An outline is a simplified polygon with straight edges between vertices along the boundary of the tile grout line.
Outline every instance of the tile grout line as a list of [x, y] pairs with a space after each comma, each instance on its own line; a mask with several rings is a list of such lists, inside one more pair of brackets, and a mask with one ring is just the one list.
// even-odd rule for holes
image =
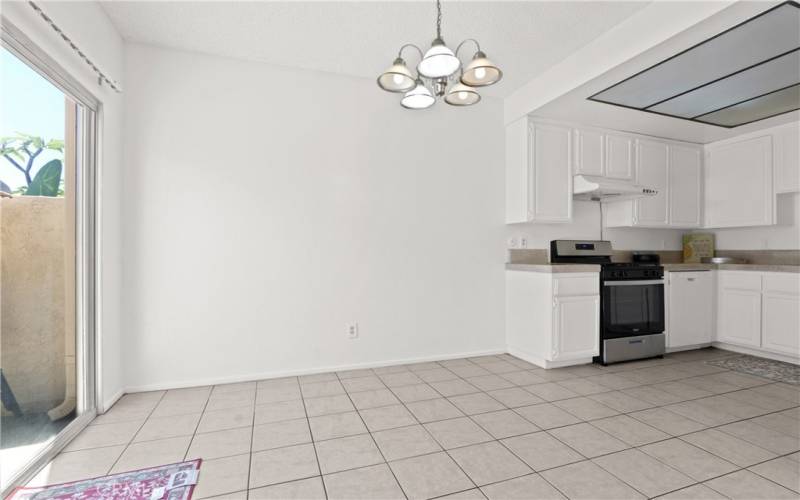
[[160, 405], [167, 393], [166, 389], [162, 394], [157, 403], [153, 407], [150, 411], [147, 416], [137, 430], [132, 436], [129, 441], [125, 445], [125, 447], [120, 454], [112, 464], [105, 475], [111, 474], [110, 473], [128, 449], [133, 442], [135, 438], [150, 418], [157, 408]]
[[[321, 466], [312, 430], [310, 426], [310, 420], [309, 418], [302, 387], [298, 376], [297, 380], [299, 392], [300, 390], [301, 400], [305, 416], [305, 419], [311, 441], [311, 446], [314, 451], [317, 468], [319, 475], [319, 479], [322, 484], [323, 490], [326, 500], [329, 498], [326, 485], [321, 470]], [[248, 500], [249, 498], [249, 490], [250, 486], [248, 482]], [[339, 380], [337, 374], [336, 378]]]

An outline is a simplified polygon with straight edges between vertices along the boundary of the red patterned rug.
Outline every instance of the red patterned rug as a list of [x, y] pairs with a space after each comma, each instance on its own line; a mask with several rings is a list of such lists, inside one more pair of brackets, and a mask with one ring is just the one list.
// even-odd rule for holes
[[202, 459], [127, 472], [85, 480], [38, 487], [20, 487], [14, 490], [7, 500], [145, 500], [190, 500], [197, 480]]

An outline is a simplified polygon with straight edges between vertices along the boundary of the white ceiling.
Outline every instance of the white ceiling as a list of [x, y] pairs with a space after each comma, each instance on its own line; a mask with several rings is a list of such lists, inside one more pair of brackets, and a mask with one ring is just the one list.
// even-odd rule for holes
[[[128, 41], [257, 61], [278, 65], [374, 79], [390, 64], [402, 43], [411, 42], [421, 46], [428, 45], [435, 34], [435, 2], [299, 2], [216, 2], [194, 1], [161, 2], [113, 1], [100, 2], [124, 39]], [[478, 38], [483, 50], [504, 70], [504, 80], [486, 91], [487, 95], [505, 97], [522, 85], [645, 6], [648, 2], [609, 1], [493, 2], [443, 1], [443, 37], [453, 49], [464, 38]], [[416, 64], [417, 57], [409, 53], [406, 58], [410, 64]]]

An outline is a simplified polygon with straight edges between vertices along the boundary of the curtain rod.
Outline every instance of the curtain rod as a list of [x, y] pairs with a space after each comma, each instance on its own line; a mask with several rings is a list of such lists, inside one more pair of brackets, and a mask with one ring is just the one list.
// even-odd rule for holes
[[115, 92], [123, 92], [118, 84], [118, 83], [108, 77], [101, 71], [53, 21], [50, 17], [45, 14], [41, 8], [32, 1], [28, 1], [29, 5], [40, 15], [44, 21], [48, 23], [51, 27], [70, 47], [83, 61], [87, 63], [98, 76], [98, 84], [101, 85], [105, 81]]

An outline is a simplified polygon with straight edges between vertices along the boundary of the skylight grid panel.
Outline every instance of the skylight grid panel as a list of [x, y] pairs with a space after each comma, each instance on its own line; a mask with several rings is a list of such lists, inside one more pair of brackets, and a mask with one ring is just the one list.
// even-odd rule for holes
[[658, 64], [591, 97], [591, 99], [642, 109], [714, 81], [800, 47], [800, 9], [794, 4], [784, 4], [737, 26]]
[[725, 107], [800, 83], [800, 50], [798, 50], [763, 64], [674, 98], [647, 109], [660, 113], [687, 118], [692, 118]]
[[800, 84], [777, 92], [773, 93], [698, 117], [695, 120], [705, 123], [726, 127], [735, 127], [785, 113], [800, 109]]

